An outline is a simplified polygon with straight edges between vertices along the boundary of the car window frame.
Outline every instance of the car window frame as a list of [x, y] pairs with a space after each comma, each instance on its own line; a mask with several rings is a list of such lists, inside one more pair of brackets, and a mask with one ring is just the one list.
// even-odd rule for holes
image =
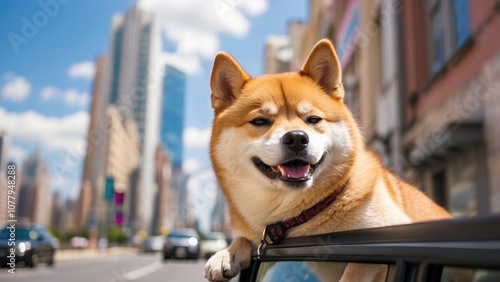
[[251, 266], [242, 272], [239, 281], [255, 281], [261, 262], [270, 261], [329, 261], [367, 263], [388, 263], [388, 270], [387, 281], [427, 281], [440, 275], [444, 266], [463, 267], [500, 270], [500, 216], [486, 216], [481, 217], [446, 220], [350, 231], [303, 237], [289, 238], [276, 245], [269, 245], [260, 259], [254, 250]]

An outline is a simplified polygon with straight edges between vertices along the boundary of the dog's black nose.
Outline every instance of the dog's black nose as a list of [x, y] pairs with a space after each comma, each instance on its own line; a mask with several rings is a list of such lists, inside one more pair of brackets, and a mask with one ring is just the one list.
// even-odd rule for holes
[[286, 133], [283, 137], [283, 143], [291, 150], [295, 152], [298, 152], [306, 148], [309, 142], [309, 140], [308, 136], [304, 131], [300, 130], [294, 130]]

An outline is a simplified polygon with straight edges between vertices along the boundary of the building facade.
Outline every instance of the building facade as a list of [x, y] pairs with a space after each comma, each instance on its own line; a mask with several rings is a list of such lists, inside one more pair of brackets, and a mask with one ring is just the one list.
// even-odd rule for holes
[[183, 170], [183, 148], [184, 117], [186, 86], [186, 77], [184, 73], [173, 67], [166, 65], [163, 83], [163, 94], [160, 138], [162, 146], [164, 147], [171, 163], [171, 181], [170, 185], [172, 189], [169, 193], [171, 197], [175, 200], [175, 204], [178, 209], [175, 213], [182, 225], [186, 224], [187, 214], [185, 208], [187, 201], [187, 194], [185, 182], [186, 176]]
[[166, 65], [165, 70], [163, 84], [163, 92], [161, 123], [160, 140], [166, 150], [173, 165], [182, 167], [183, 161], [183, 142], [184, 120], [185, 101], [186, 89], [186, 75], [179, 70], [171, 66]]
[[264, 60], [264, 73], [269, 74], [285, 72], [289, 71], [290, 67], [290, 63], [292, 56], [292, 50], [290, 44], [290, 38], [285, 35], [282, 36], [272, 35], [267, 37], [266, 42]]
[[500, 119], [497, 109], [500, 105], [500, 41], [497, 34], [500, 29], [500, 5], [498, 1], [445, 0], [402, 2], [402, 11], [406, 86], [404, 90], [405, 128], [403, 143], [407, 164], [407, 175], [456, 216], [469, 216], [496, 213], [500, 212], [500, 128], [497, 124]]
[[155, 198], [153, 220], [151, 234], [157, 234], [166, 235], [169, 230], [173, 229], [174, 225], [174, 218], [175, 214], [171, 210], [171, 205], [170, 200], [172, 199], [171, 194], [172, 192], [170, 188], [171, 184], [171, 177], [172, 173], [171, 162], [167, 153], [161, 144], [159, 145], [156, 152], [156, 163], [155, 167], [156, 173], [156, 181], [158, 189]]
[[[94, 197], [96, 222], [102, 232], [112, 225], [121, 225], [121, 221], [117, 221], [117, 217], [128, 217], [131, 209], [136, 209], [135, 202], [140, 200], [143, 195], [137, 194], [132, 200], [130, 190], [133, 189], [130, 185], [130, 177], [132, 173], [139, 166], [140, 153], [139, 138], [135, 121], [131, 118], [123, 120], [121, 114], [115, 106], [109, 105], [106, 110], [105, 121], [109, 127], [103, 141], [105, 145], [102, 152], [103, 164], [101, 175], [98, 176], [99, 179], [105, 179], [105, 183], [112, 179], [112, 184], [110, 189], [107, 185], [100, 186], [101, 190], [97, 190]], [[117, 195], [125, 199], [121, 204], [119, 210], [115, 199]], [[140, 224], [132, 219], [132, 228], [140, 228]]]
[[300, 51], [307, 31], [308, 26], [306, 22], [300, 21], [291, 21], [288, 25], [288, 37], [290, 42], [290, 46], [291, 56], [289, 63], [289, 71], [295, 72], [300, 70], [300, 69], [304, 63], [304, 59], [302, 56]]
[[8, 217], [8, 193], [7, 168], [7, 161], [6, 157], [7, 149], [7, 145], [9, 142], [7, 133], [2, 131], [0, 134], [0, 219], [1, 225], [7, 221]]
[[95, 211], [91, 209], [93, 204], [92, 200], [95, 193], [93, 187], [97, 187], [98, 171], [94, 167], [99, 160], [99, 146], [103, 144], [105, 132], [102, 127], [102, 117], [101, 113], [102, 101], [102, 96], [101, 91], [105, 60], [104, 56], [99, 56], [96, 61], [96, 71], [94, 77], [92, 93], [92, 99], [90, 109], [90, 117], [87, 138], [87, 145], [83, 168], [82, 180], [78, 200], [75, 221], [75, 226], [78, 231], [88, 227], [93, 228], [95, 224]]
[[[117, 15], [113, 17], [111, 29], [111, 38], [105, 64], [102, 85], [102, 97], [101, 114], [104, 116], [108, 110], [108, 105], [113, 105], [119, 113], [122, 120], [127, 121], [131, 119], [135, 122], [138, 133], [141, 157], [139, 168], [139, 175], [134, 174], [134, 180], [135, 186], [131, 188], [137, 198], [130, 201], [133, 211], [128, 213], [134, 217], [129, 221], [134, 232], [140, 230], [146, 232], [150, 231], [153, 213], [154, 197], [156, 193], [155, 172], [155, 159], [156, 147], [159, 142], [161, 98], [164, 68], [160, 59], [161, 49], [161, 40], [158, 25], [153, 14], [140, 10], [136, 4], [123, 15]], [[97, 179], [97, 186], [95, 190], [103, 191], [106, 175]], [[101, 158], [98, 162], [98, 171], [103, 171], [104, 162]], [[104, 143], [97, 151], [102, 152], [107, 147]]]
[[22, 168], [22, 181], [19, 190], [16, 209], [18, 218], [22, 221], [41, 224], [47, 226], [51, 226], [52, 194], [50, 186], [50, 175], [46, 164], [42, 159], [39, 151], [35, 150], [24, 162]]
[[62, 202], [61, 194], [58, 192], [54, 192], [52, 195], [52, 199], [51, 218], [51, 222], [50, 226], [53, 228], [57, 229], [59, 232], [63, 231], [63, 232], [68, 230], [63, 230], [62, 221], [63, 214], [67, 213], [69, 211], [65, 211]]

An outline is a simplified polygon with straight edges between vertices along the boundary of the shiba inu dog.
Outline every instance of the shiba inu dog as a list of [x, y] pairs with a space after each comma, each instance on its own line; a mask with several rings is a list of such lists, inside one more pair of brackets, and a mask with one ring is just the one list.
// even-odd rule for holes
[[[210, 147], [211, 158], [217, 178], [228, 201], [231, 224], [235, 240], [228, 248], [215, 254], [205, 265], [205, 277], [211, 281], [228, 281], [249, 265], [251, 258], [251, 250], [260, 244], [264, 229], [273, 242], [282, 238], [408, 223], [447, 218], [451, 216], [416, 188], [402, 181], [382, 166], [378, 158], [366, 148], [358, 126], [348, 108], [343, 102], [344, 94], [340, 64], [333, 46], [329, 40], [324, 39], [317, 43], [299, 72], [265, 75], [251, 78], [231, 56], [223, 52], [216, 55], [211, 76], [212, 106], [215, 111]], [[341, 281], [360, 281], [367, 276], [375, 278], [380, 269], [360, 269], [361, 265], [349, 264], [343, 272]]]

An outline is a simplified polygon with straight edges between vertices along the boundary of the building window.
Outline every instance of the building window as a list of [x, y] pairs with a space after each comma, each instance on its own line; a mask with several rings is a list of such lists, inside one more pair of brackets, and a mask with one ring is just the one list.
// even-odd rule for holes
[[464, 45], [467, 39], [471, 36], [468, 0], [428, 0], [427, 5], [428, 41], [430, 74], [433, 76], [439, 72], [443, 67]]
[[346, 104], [352, 113], [355, 119], [359, 120], [360, 116], [360, 99], [359, 94], [360, 96], [359, 83], [359, 72], [357, 68], [357, 57], [353, 56], [350, 62], [345, 69], [343, 73], [344, 99], [345, 104]]
[[445, 170], [440, 170], [442, 171], [437, 172], [432, 175], [432, 195], [435, 202], [439, 205], [443, 207], [448, 209], [447, 200], [447, 191], [446, 186], [447, 188], [446, 179], [446, 174]]
[[445, 47], [444, 30], [444, 26], [443, 1], [438, 1], [432, 11], [431, 19], [433, 36], [433, 46], [432, 69], [432, 73], [439, 71], [444, 63], [445, 57]]
[[460, 49], [467, 40], [471, 34], [470, 25], [469, 13], [468, 0], [453, 0], [454, 12], [455, 34], [455, 49]]
[[478, 199], [477, 195], [479, 179], [478, 171], [481, 166], [480, 162], [482, 161], [479, 157], [478, 148], [465, 150], [450, 158], [448, 166], [449, 174], [448, 192], [449, 198], [447, 202], [449, 210], [454, 217], [459, 217], [474, 216], [478, 214]]

